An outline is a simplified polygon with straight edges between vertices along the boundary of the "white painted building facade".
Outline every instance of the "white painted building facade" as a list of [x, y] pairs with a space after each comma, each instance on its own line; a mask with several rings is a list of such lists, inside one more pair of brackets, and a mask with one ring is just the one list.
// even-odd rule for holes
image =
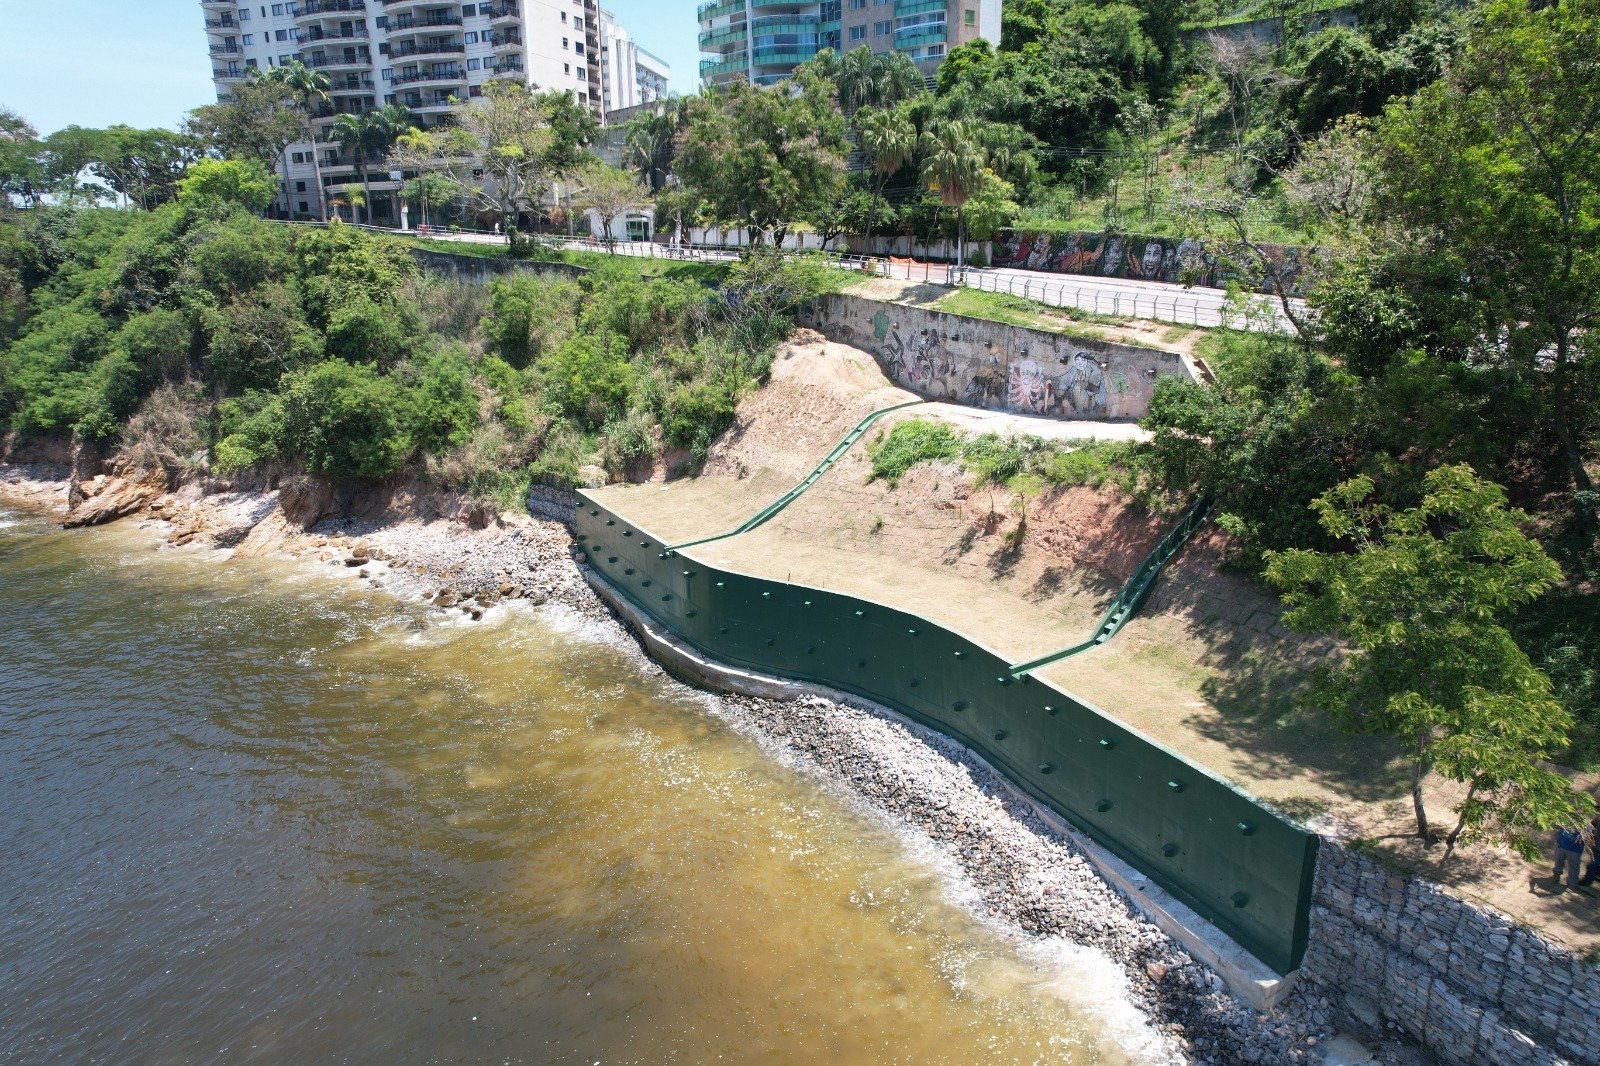
[[[328, 76], [330, 100], [312, 115], [320, 142], [292, 145], [286, 154], [287, 175], [277, 211], [289, 217], [318, 218], [323, 211], [312, 160], [317, 151], [322, 165], [322, 192], [333, 202], [344, 188], [358, 185], [356, 161], [325, 138], [337, 116], [397, 103], [408, 108], [422, 125], [431, 125], [477, 98], [490, 81], [507, 77], [540, 89], [566, 89], [598, 116], [605, 114], [601, 14], [596, 0], [496, 0], [479, 3], [441, 3], [436, 0], [303, 0], [274, 3], [201, 0], [218, 98], [244, 80], [252, 67], [267, 71], [295, 59]], [[371, 176], [374, 220], [392, 225], [400, 221], [394, 182], [386, 171], [374, 170]]]

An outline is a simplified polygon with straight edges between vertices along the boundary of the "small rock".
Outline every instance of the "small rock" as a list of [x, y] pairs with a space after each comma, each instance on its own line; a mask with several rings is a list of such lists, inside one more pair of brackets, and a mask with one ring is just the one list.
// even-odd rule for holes
[[344, 560], [344, 565], [348, 567], [361, 567], [370, 564], [370, 556], [352, 555]]

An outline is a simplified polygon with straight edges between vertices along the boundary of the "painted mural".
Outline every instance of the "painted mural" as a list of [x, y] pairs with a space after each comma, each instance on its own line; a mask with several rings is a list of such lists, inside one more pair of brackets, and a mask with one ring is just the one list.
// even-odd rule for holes
[[[1236, 266], [1236, 257], [1208, 247], [1198, 239], [1078, 232], [1061, 234], [1012, 232], [999, 235], [993, 243], [993, 265], [1057, 273], [1117, 277], [1219, 287], [1236, 280], [1257, 291], [1272, 292], [1270, 278], [1246, 275]], [[1289, 283], [1290, 290], [1298, 292], [1305, 248], [1286, 245], [1263, 245], [1275, 271]]]
[[831, 296], [802, 314], [802, 324], [812, 325], [830, 339], [869, 351], [893, 382], [924, 397], [982, 408], [1070, 419], [1135, 419], [1144, 417], [1157, 380], [1163, 376], [1193, 377], [1180, 355], [1146, 348], [1077, 338], [850, 296]]

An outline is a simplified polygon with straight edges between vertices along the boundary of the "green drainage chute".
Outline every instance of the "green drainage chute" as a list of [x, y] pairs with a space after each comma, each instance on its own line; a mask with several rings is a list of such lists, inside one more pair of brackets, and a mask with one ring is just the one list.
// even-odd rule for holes
[[1115, 636], [1145, 600], [1157, 576], [1203, 523], [1210, 507], [1210, 501], [1202, 499], [1192, 504], [1145, 559], [1108, 608], [1091, 637], [1080, 643], [1010, 668], [1013, 677], [1020, 678], [1035, 670], [1103, 644]]

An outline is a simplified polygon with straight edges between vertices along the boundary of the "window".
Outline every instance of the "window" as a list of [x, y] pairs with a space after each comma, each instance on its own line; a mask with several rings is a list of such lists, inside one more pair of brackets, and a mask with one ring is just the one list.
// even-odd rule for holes
[[573, 49], [575, 53], [580, 55], [584, 54], [585, 48], [584, 43], [574, 43]]
[[850, 0], [849, 7], [852, 10], [859, 10], [864, 9], [867, 5], [867, 0]]
[[849, 28], [849, 41], [859, 41], [865, 38], [866, 26], [854, 26]]
[[463, 18], [468, 18], [472, 17], [476, 14], [477, 8], [477, 4], [467, 4], [462, 7], [462, 14]]
[[582, 17], [574, 16], [573, 21], [573, 25], [575, 29], [583, 29], [583, 21]]
[[478, 98], [482, 96], [482, 87], [477, 85], [469, 86], [469, 98]]
[[284, 14], [284, 6], [282, 3], [279, 3], [271, 5], [271, 11], [274, 16], [280, 16]]
[[249, 21], [252, 17], [249, 8], [242, 8], [239, 10], [238, 17], [240, 22]]
[[976, 13], [974, 9], [964, 9], [964, 24], [967, 26], [974, 26], [976, 23]]
[[464, 43], [468, 45], [479, 43], [480, 35], [476, 30], [472, 32], [469, 32], [464, 35]]
[[242, 43], [247, 46], [253, 45], [253, 34], [245, 34], [242, 38]]
[[392, 81], [394, 74], [393, 68], [385, 68], [381, 70], [380, 77], [382, 81]]
[[484, 15], [490, 14], [493, 8], [493, 3], [480, 3], [478, 6], [479, 14]]
[[879, 37], [886, 36], [889, 32], [891, 23], [887, 21], [874, 22], [873, 33], [874, 37]]
[[945, 53], [945, 44], [935, 44], [929, 46], [927, 50], [927, 58], [937, 58], [942, 57]]
[[307, 192], [307, 182], [300, 180], [296, 182], [296, 192], [303, 193]]
[[300, 201], [298, 207], [299, 211], [302, 213], [309, 213], [309, 204], [305, 201]]
[[280, 29], [275, 31], [274, 39], [279, 42], [284, 42], [288, 40], [288, 30]]
[[470, 71], [475, 71], [481, 69], [481, 59], [473, 58], [467, 61], [467, 69]]
[[293, 56], [286, 54], [278, 56], [278, 63], [280, 66], [289, 64]]
[[571, 67], [570, 63], [563, 63], [564, 70], [564, 74], [571, 74]]

